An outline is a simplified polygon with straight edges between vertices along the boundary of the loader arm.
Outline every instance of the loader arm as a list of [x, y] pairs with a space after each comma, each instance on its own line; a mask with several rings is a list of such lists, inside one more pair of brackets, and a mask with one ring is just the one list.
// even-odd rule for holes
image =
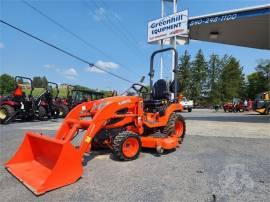
[[[142, 102], [140, 98], [135, 97], [127, 99], [124, 97], [114, 97], [96, 101], [88, 102], [83, 103], [74, 108], [67, 116], [64, 121], [57, 133], [55, 138], [66, 142], [70, 142], [74, 137], [79, 129], [83, 129], [86, 131], [80, 145], [80, 151], [81, 157], [87, 150], [88, 152], [92, 140], [98, 132], [102, 129], [107, 129], [118, 128], [126, 126], [130, 124], [135, 123], [136, 127], [143, 129], [141, 122], [139, 125], [138, 118], [143, 116], [142, 110], [138, 112], [138, 105], [142, 106]], [[118, 113], [125, 109], [125, 114]], [[140, 132], [143, 133], [143, 130]]]
[[[38, 195], [50, 190], [73, 183], [81, 177], [83, 171], [82, 164], [83, 157], [85, 152], [91, 150], [91, 141], [98, 133], [103, 128], [114, 128], [123, 127], [132, 124], [142, 129], [142, 124], [138, 124], [139, 117], [143, 115], [142, 110], [138, 110], [139, 106], [143, 107], [141, 98], [135, 97], [113, 97], [82, 103], [76, 107], [68, 114], [54, 138], [31, 132], [27, 132], [23, 142], [13, 157], [7, 162], [5, 166], [10, 172], [27, 186], [31, 190]], [[79, 129], [85, 130], [82, 140], [79, 147], [75, 147], [71, 141], [76, 135]], [[114, 118], [119, 121], [111, 122]]]

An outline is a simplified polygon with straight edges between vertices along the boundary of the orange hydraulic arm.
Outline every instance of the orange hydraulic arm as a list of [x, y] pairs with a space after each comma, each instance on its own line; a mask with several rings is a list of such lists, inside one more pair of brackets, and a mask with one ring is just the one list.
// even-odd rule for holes
[[[135, 123], [142, 133], [143, 132], [141, 120], [142, 110], [138, 110], [142, 105], [141, 98], [135, 97], [126, 97], [112, 97], [90, 102], [83, 103], [74, 108], [67, 116], [56, 134], [55, 138], [48, 137], [41, 134], [36, 134], [31, 132], [27, 132], [23, 142], [13, 157], [6, 163], [5, 167], [16, 177], [21, 181], [36, 194], [38, 195], [50, 190], [73, 183], [81, 177], [83, 171], [82, 166], [82, 161], [84, 153], [91, 149], [91, 141], [102, 128], [111, 128], [128, 125], [128, 124]], [[71, 141], [74, 137], [79, 129], [85, 129], [85, 134], [78, 148], [71, 144]], [[121, 118], [121, 120], [115, 124], [110, 124], [110, 120], [115, 118]], [[122, 109], [127, 110], [125, 115], [120, 113]]]

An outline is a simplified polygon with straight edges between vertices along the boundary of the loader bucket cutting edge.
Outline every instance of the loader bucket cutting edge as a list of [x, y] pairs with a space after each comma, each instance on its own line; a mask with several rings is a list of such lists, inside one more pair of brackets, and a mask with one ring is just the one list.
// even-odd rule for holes
[[76, 182], [81, 176], [83, 171], [82, 164], [82, 158], [78, 150], [69, 142], [65, 142], [54, 138], [43, 136], [29, 132], [26, 134], [23, 142], [15, 154], [5, 165], [6, 169], [22, 182], [28, 188], [37, 195], [42, 194], [50, 190], [54, 189]]

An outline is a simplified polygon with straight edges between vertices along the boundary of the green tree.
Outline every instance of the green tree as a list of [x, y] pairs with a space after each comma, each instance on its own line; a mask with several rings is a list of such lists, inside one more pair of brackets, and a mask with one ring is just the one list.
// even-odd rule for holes
[[239, 61], [235, 58], [231, 56], [230, 57], [224, 56], [222, 63], [224, 65], [223, 69], [221, 73], [220, 82], [221, 87], [222, 99], [224, 101], [231, 101], [234, 97], [239, 98], [242, 94], [242, 93], [244, 86], [244, 78], [243, 69], [240, 65]]
[[74, 85], [75, 89], [90, 90], [93, 90], [94, 92], [94, 89], [91, 89], [87, 87], [79, 85], [75, 85], [75, 87]]
[[14, 78], [10, 75], [6, 74], [2, 74], [0, 77], [0, 93], [1, 95], [5, 95], [9, 94], [12, 90], [14, 90], [15, 87], [14, 82]]
[[47, 87], [47, 83], [48, 81], [46, 77], [45, 76], [41, 77], [40, 76], [37, 76], [33, 77], [33, 84], [34, 88], [43, 88]]
[[34, 88], [42, 88], [43, 87], [44, 89], [45, 85], [44, 87], [41, 79], [42, 78], [38, 76], [34, 76], [36, 77], [33, 77], [33, 84]]
[[207, 86], [206, 88], [207, 70], [207, 64], [204, 57], [202, 50], [200, 49], [197, 54], [194, 61], [192, 62], [191, 69], [191, 73], [190, 94], [190, 98], [194, 101], [195, 105], [202, 97], [205, 97], [206, 91], [205, 93]]
[[191, 66], [191, 62], [190, 61], [191, 57], [187, 50], [186, 50], [184, 54], [179, 59], [179, 64], [177, 70], [177, 78], [180, 84], [181, 90], [185, 97], [190, 98], [190, 88], [191, 74], [190, 70]]
[[267, 90], [265, 85], [266, 81], [266, 79], [263, 74], [262, 72], [254, 72], [247, 76], [247, 81], [248, 79], [247, 86], [247, 96], [252, 99], [254, 99], [256, 95], [257, 94], [263, 91]]
[[256, 71], [262, 73], [265, 79], [264, 90], [270, 90], [270, 59], [261, 59], [263, 60], [259, 60], [258, 63], [257, 68], [256, 66]]
[[48, 85], [48, 81], [46, 77], [44, 75], [41, 79], [42, 83], [42, 86], [47, 86]]
[[222, 68], [221, 62], [218, 55], [214, 54], [212, 54], [208, 63], [208, 77], [207, 81], [208, 95], [208, 100], [209, 104], [213, 105], [220, 104], [221, 102], [220, 82], [220, 75]]

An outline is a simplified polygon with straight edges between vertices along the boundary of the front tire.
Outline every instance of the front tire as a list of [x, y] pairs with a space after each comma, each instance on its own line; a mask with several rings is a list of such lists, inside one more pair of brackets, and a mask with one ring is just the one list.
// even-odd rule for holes
[[60, 104], [58, 107], [59, 112], [59, 116], [60, 118], [64, 118], [68, 113], [69, 112], [69, 108], [65, 105], [64, 104]]
[[188, 112], [192, 112], [192, 108], [188, 108]]
[[12, 116], [15, 112], [15, 111], [14, 107], [7, 105], [2, 105], [0, 108], [0, 122], [1, 124], [6, 122], [6, 120]]
[[266, 115], [269, 115], [270, 111], [270, 104], [267, 108], [266, 106], [265, 112], [262, 114]]
[[42, 121], [46, 120], [47, 113], [45, 107], [41, 106], [39, 106], [38, 111], [38, 119]]
[[116, 159], [124, 161], [134, 160], [134, 159], [138, 158], [139, 155], [141, 150], [141, 142], [140, 137], [136, 134], [132, 132], [128, 131], [124, 131], [115, 136], [115, 137], [113, 141], [112, 148], [114, 156]]

